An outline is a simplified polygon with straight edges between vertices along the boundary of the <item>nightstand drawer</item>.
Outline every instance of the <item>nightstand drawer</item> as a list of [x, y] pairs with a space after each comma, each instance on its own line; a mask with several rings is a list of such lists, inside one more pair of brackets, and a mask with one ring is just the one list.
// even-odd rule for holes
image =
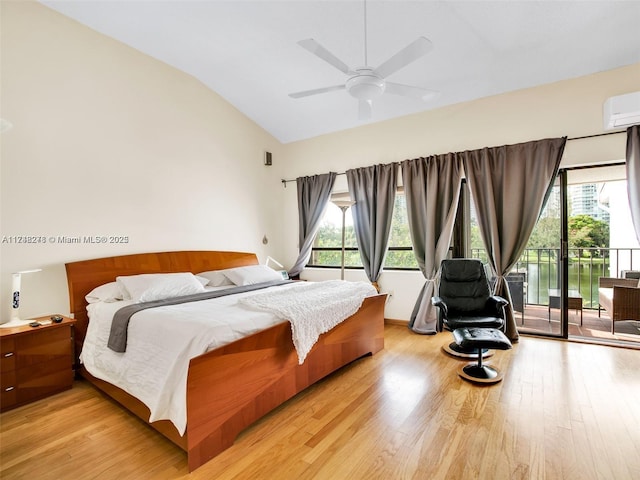
[[13, 338], [2, 339], [2, 341], [0, 344], [0, 371], [4, 373], [5, 372], [15, 369], [16, 352], [15, 347], [15, 342]]
[[0, 408], [4, 408], [12, 405], [16, 403], [17, 397], [16, 375], [14, 371], [7, 372], [3, 372], [0, 381]]
[[14, 371], [3, 373], [0, 379], [1, 392], [7, 392], [12, 390], [12, 387], [16, 387], [16, 375]]
[[16, 360], [16, 356], [15, 352], [4, 352], [0, 358], [0, 372], [4, 373], [9, 371], [13, 371], [15, 368]]

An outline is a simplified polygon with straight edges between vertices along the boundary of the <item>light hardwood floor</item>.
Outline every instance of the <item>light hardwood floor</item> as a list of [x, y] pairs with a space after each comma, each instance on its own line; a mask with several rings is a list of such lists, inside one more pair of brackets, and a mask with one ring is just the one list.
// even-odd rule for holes
[[525, 337], [510, 351], [499, 352], [489, 361], [505, 371], [504, 381], [494, 386], [476, 386], [460, 380], [455, 370], [465, 363], [442, 354], [439, 347], [452, 338], [449, 333], [421, 337], [398, 325], [386, 325], [384, 352], [356, 361], [292, 399], [241, 434], [234, 446], [189, 475], [184, 452], [80, 380], [72, 390], [0, 415], [1, 479], [270, 479], [616, 479], [640, 479], [640, 351]]

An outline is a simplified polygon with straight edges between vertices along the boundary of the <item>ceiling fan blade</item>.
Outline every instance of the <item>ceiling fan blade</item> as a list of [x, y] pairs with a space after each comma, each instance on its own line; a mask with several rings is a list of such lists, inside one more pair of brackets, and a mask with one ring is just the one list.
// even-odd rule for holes
[[322, 59], [344, 73], [350, 75], [354, 74], [349, 67], [330, 52], [313, 39], [307, 39], [296, 42], [308, 51]]
[[288, 95], [292, 98], [299, 98], [328, 92], [345, 89], [345, 84], [341, 85], [338, 85], [327, 87], [310, 90], [303, 91], [299, 92], [291, 93]]
[[371, 119], [372, 115], [372, 100], [359, 100], [359, 104], [358, 115], [359, 120], [367, 120]]
[[439, 92], [418, 87], [401, 84], [394, 83], [390, 82], [385, 82], [385, 93], [389, 93], [394, 95], [398, 95], [424, 100], [430, 100], [434, 97], [438, 95]]
[[425, 37], [419, 37], [419, 38], [397, 53], [375, 69], [375, 73], [384, 78], [392, 74], [426, 54], [433, 48], [433, 44]]

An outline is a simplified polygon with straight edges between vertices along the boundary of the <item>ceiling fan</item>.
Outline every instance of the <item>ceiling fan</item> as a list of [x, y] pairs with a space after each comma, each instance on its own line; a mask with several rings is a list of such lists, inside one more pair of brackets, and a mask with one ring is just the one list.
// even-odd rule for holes
[[427, 100], [435, 96], [438, 92], [419, 87], [395, 83], [387, 81], [385, 78], [423, 56], [433, 48], [433, 44], [425, 37], [420, 37], [398, 52], [382, 64], [375, 68], [368, 66], [367, 55], [367, 27], [366, 0], [364, 4], [364, 60], [365, 66], [352, 69], [312, 38], [299, 41], [299, 45], [349, 76], [344, 84], [303, 91], [289, 94], [293, 98], [300, 98], [340, 90], [345, 90], [359, 101], [359, 119], [371, 119], [373, 100], [385, 93]]

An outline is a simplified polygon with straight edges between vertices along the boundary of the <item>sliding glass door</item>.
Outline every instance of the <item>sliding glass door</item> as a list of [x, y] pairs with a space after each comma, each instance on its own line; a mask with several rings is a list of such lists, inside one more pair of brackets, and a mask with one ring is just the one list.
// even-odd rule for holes
[[579, 338], [605, 342], [640, 344], [640, 322], [628, 321], [616, 322], [616, 331], [612, 333], [612, 320], [605, 309], [600, 308], [599, 297], [601, 278], [619, 279], [626, 276], [640, 275], [640, 247], [634, 234], [628, 204], [625, 165], [561, 169], [547, 203], [529, 240], [527, 247], [508, 278], [519, 330], [523, 333], [568, 338]]
[[[563, 255], [563, 240], [566, 236], [566, 231], [563, 227], [566, 214], [566, 200], [562, 186], [566, 178], [566, 172], [560, 172], [556, 180], [545, 207], [519, 260], [507, 276], [516, 322], [519, 332], [566, 338], [567, 333], [566, 308], [567, 300], [563, 294], [563, 280], [567, 274], [563, 264], [567, 260]], [[471, 257], [487, 260], [486, 252], [479, 232], [473, 200], [469, 200], [469, 252]]]
[[[635, 237], [629, 210], [625, 164], [565, 169], [560, 170], [545, 207], [520, 258], [507, 277], [518, 330], [523, 333], [564, 338], [579, 338], [602, 342], [640, 344], [640, 321], [616, 321], [614, 333], [609, 312], [600, 306], [600, 289], [607, 282], [618, 282], [619, 278], [640, 278], [640, 245]], [[464, 229], [457, 229], [453, 247], [453, 256], [468, 256], [488, 261], [480, 234], [472, 199], [464, 193], [459, 223], [468, 226]]]
[[[562, 171], [557, 177], [545, 207], [539, 218], [526, 247], [515, 267], [507, 278], [512, 296], [514, 308], [518, 312], [517, 321], [519, 330], [524, 333], [532, 333], [541, 335], [567, 338], [567, 333], [567, 298], [564, 294], [567, 274], [566, 238], [567, 234], [565, 218], [567, 217], [566, 198], [563, 186], [566, 180], [566, 172]], [[520, 287], [509, 277], [523, 281], [522, 295], [520, 293]]]

